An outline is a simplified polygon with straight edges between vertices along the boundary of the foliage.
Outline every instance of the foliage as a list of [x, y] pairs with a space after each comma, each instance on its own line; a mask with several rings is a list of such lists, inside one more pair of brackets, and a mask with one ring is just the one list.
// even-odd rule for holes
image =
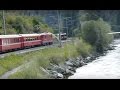
[[111, 28], [109, 24], [101, 19], [97, 20], [96, 21], [94, 20], [86, 21], [82, 24], [81, 28], [82, 32], [82, 38], [87, 42], [96, 47], [96, 49], [98, 52], [102, 52], [104, 49], [105, 48], [112, 42], [113, 36], [106, 33], [110, 33], [111, 32]]
[[87, 14], [83, 14], [80, 18], [81, 21], [87, 21], [94, 20], [98, 20], [99, 18], [96, 14], [92, 13], [85, 13]]
[[[9, 34], [14, 34], [18, 33], [16, 34], [29, 33], [33, 33], [48, 32], [53, 32], [53, 29], [50, 27], [44, 22], [43, 21], [41, 17], [39, 16], [40, 17], [34, 16], [24, 16], [17, 13], [16, 15], [16, 13], [8, 12], [6, 13], [5, 14], [6, 28], [6, 33]], [[4, 33], [2, 29], [2, 19], [0, 19], [0, 34], [4, 34]]]
[[77, 44], [77, 48], [76, 46], [77, 50], [77, 51], [81, 56], [85, 57], [89, 56], [92, 52], [93, 51], [93, 47], [88, 43], [86, 43], [83, 39], [82, 41], [82, 37], [76, 44]]

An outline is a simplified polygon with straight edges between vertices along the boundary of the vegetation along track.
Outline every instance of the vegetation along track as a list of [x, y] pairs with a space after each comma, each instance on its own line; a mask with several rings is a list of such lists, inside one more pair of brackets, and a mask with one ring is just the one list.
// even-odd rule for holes
[[[13, 54], [18, 55], [18, 54], [22, 54], [35, 51], [40, 50], [47, 48], [50, 48], [55, 47], [59, 45], [58, 43], [55, 44], [46, 46], [42, 46], [38, 47], [30, 48], [22, 50], [20, 50], [12, 52], [1, 54], [0, 53], [0, 58], [5, 58], [3, 57], [9, 56]], [[62, 40], [61, 43], [63, 43], [71, 41], [70, 39], [66, 40]]]

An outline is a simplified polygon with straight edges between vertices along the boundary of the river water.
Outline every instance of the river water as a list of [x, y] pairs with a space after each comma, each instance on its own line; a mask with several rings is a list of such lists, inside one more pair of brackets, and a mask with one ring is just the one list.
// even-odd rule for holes
[[69, 77], [69, 79], [120, 79], [120, 40], [115, 40], [113, 44], [116, 46], [115, 49], [116, 50], [107, 51], [109, 52], [105, 55], [107, 56], [101, 56], [97, 59], [91, 62], [84, 66], [77, 69], [76, 68], [76, 73], [72, 76]]

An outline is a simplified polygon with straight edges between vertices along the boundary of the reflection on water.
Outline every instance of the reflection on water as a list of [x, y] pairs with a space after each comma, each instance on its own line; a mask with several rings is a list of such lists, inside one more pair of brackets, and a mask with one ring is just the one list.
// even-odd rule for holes
[[98, 57], [100, 58], [92, 62], [87, 65], [84, 66], [77, 69], [75, 74], [74, 75], [69, 77], [69, 79], [120, 79], [120, 40], [115, 40], [114, 45], [116, 46], [115, 49], [116, 50], [109, 51], [106, 56], [104, 56]]

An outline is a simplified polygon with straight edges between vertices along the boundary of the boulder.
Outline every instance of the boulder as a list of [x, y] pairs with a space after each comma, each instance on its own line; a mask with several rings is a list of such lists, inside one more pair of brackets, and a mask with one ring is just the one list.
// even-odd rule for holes
[[63, 79], [64, 77], [61, 73], [57, 73], [57, 78], [59, 78]]
[[50, 77], [51, 78], [57, 78], [57, 74], [58, 76], [57, 71], [49, 71]]
[[73, 62], [72, 64], [70, 60], [64, 63], [69, 66], [73, 66]]
[[59, 66], [60, 67], [54, 67], [54, 70], [58, 72], [59, 73], [64, 73], [65, 71], [65, 69]]
[[50, 78], [59, 79], [61, 78], [61, 80], [64, 76], [60, 73], [59, 73], [56, 71], [52, 71], [48, 72], [50, 73]]
[[80, 66], [87, 65], [86, 63], [81, 60], [80, 62]]
[[74, 72], [68, 69], [66, 69], [66, 73], [63, 75], [68, 75], [69, 76], [74, 74]]

